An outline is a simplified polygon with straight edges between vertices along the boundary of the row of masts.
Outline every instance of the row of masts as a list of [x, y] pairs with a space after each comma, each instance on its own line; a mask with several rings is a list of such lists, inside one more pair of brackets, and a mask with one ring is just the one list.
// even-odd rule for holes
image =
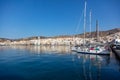
[[[85, 46], [85, 41], [86, 35], [85, 37], [86, 31], [86, 10], [87, 2], [85, 1], [84, 14], [84, 38], [83, 43]], [[96, 41], [99, 41], [99, 31], [98, 20], [96, 20]], [[89, 17], [90, 15], [89, 22], [90, 20], [89, 24], [90, 22], [89, 28], [90, 26], [90, 35], [89, 33], [90, 36], [90, 40], [92, 37], [91, 30], [91, 26], [92, 20], [91, 22], [92, 17], [91, 19], [92, 15], [92, 13], [90, 9], [90, 12]]]

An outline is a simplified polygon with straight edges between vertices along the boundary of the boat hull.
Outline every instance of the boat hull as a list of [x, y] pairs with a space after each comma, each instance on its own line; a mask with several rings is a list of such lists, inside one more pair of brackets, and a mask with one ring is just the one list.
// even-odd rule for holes
[[77, 53], [86, 54], [98, 55], [110, 55], [110, 53], [97, 53], [87, 52], [81, 51], [77, 51]]

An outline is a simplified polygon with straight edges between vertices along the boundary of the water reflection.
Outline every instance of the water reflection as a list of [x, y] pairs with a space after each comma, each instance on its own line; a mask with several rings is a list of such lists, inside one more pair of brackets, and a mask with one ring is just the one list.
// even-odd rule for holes
[[2, 46], [1, 45], [0, 50], [6, 49], [9, 48], [7, 49], [11, 48], [17, 50], [27, 50], [33, 53], [39, 53], [37, 54], [44, 53], [70, 53], [71, 52], [70, 47], [71, 46]]
[[[13, 71], [15, 67], [16, 69], [16, 65], [18, 65], [19, 69], [20, 69], [21, 73], [23, 72], [20, 66], [22, 66], [23, 70], [27, 70], [26, 67], [29, 68], [29, 65], [33, 68], [33, 71], [37, 69], [42, 71], [38, 71], [41, 75], [35, 72], [32, 73], [35, 75], [37, 75], [42, 77], [46, 76], [45, 77], [47, 76], [43, 74], [45, 73], [49, 75], [49, 76], [46, 77], [51, 78], [51, 80], [53, 80], [53, 77], [50, 77], [56, 75], [58, 78], [55, 80], [60, 80], [61, 75], [63, 77], [62, 80], [66, 78], [70, 80], [79, 80], [77, 79], [84, 80], [106, 80], [113, 79], [115, 78], [119, 80], [120, 72], [120, 61], [115, 57], [114, 53], [111, 53], [110, 56], [96, 55], [85, 54], [75, 53], [71, 52], [70, 48], [72, 48], [69, 46], [0, 46], [0, 52], [5, 51], [6, 51], [5, 53], [1, 54], [0, 58], [1, 62], [1, 66], [3, 60], [4, 62], [7, 60], [8, 62], [13, 59], [13, 62], [9, 64], [15, 63], [17, 64], [13, 65], [15, 64], [11, 65], [14, 66], [8, 69], [14, 68], [13, 69]], [[16, 53], [20, 52], [21, 54], [31, 54], [29, 53], [36, 54], [43, 54], [42, 56], [34, 55], [28, 56], [30, 55], [20, 55]], [[8, 52], [7, 51], [8, 48], [8, 51], [15, 51], [15, 53], [7, 56], [13, 56], [13, 57], [8, 57], [3, 55], [8, 54], [10, 53]], [[28, 72], [30, 71], [26, 71], [26, 75], [27, 74], [31, 75], [32, 74]], [[64, 55], [60, 56], [57, 54], [66, 54], [68, 55]], [[50, 55], [46, 56], [43, 55], [46, 54], [50, 54]], [[24, 61], [31, 64], [23, 64], [25, 63], [25, 62]], [[5, 73], [6, 70], [3, 66], [4, 71]], [[63, 70], [65, 74], [63, 75], [60, 74], [63, 73]], [[52, 55], [51, 54], [54, 54], [55, 52], [55, 56]], [[56, 74], [56, 70], [57, 72], [59, 74]], [[74, 77], [72, 76], [69, 75], [74, 75]], [[47, 80], [49, 79], [45, 79], [43, 80]], [[22, 51], [24, 52], [21, 53], [21, 51]], [[8, 58], [9, 58], [11, 59], [8, 60]], [[16, 55], [15, 58], [14, 55], [15, 55]], [[32, 66], [31, 63], [31, 61], [32, 62]], [[8, 63], [4, 63], [6, 64], [8, 64]], [[4, 58], [1, 57], [3, 56]], [[16, 73], [18, 72], [17, 70]], [[40, 79], [42, 80], [41, 77]], [[4, 66], [6, 66], [5, 64]], [[71, 70], [71, 74], [70, 72]], [[20, 60], [22, 61], [19, 61]]]
[[120, 60], [117, 55], [116, 56], [113, 52], [110, 56], [110, 61], [109, 66], [113, 69], [119, 72], [120, 72]]
[[[112, 56], [106, 56], [100, 55], [96, 55], [82, 54], [76, 54], [76, 55], [73, 60], [75, 61], [75, 58], [77, 62], [78, 60], [81, 65], [82, 63], [82, 71], [83, 75], [82, 73], [84, 80], [103, 80], [105, 75], [104, 76], [105, 73], [104, 72], [108, 70], [109, 70], [113, 71], [111, 70], [116, 69], [117, 72], [119, 72], [120, 68], [120, 64], [118, 59], [117, 61], [115, 57], [113, 57], [114, 53], [111, 53]], [[107, 76], [108, 78], [106, 79], [114, 79], [111, 77]], [[108, 74], [112, 74], [110, 73], [108, 72]], [[118, 74], [119, 76], [120, 74], [120, 73]], [[117, 62], [119, 63], [116, 63]]]
[[105, 56], [95, 55], [81, 54], [77, 54], [78, 59], [81, 61], [82, 61], [82, 66], [83, 76], [84, 80], [101, 80], [101, 69], [108, 66], [110, 58], [109, 60], [109, 56]]

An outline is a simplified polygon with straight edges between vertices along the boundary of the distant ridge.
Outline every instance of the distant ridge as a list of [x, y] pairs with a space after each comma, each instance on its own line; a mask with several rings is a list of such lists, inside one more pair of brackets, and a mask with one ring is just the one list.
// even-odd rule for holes
[[[38, 39], [38, 37], [42, 38], [41, 39], [54, 38], [67, 38], [75, 36], [76, 37], [81, 37], [82, 39], [83, 35], [84, 34], [78, 34], [74, 35], [62, 35], [49, 37], [42, 36], [36, 36], [24, 38], [16, 39], [0, 38], [0, 42], [8, 40], [12, 40], [10, 41], [15, 40], [25, 40]], [[102, 37], [108, 36], [112, 34], [114, 34], [118, 32], [120, 32], [120, 28], [116, 28], [114, 29], [103, 31], [99, 31], [99, 36]], [[91, 37], [96, 37], [96, 32], [94, 31], [95, 32], [91, 32]], [[86, 38], [89, 38], [90, 36], [89, 32], [86, 32], [85, 36], [86, 34]]]
[[[120, 32], [120, 28], [116, 28], [114, 29], [103, 31], [99, 31], [99, 36], [102, 37], [108, 36], [112, 34], [114, 34], [118, 32]], [[96, 32], [94, 31], [95, 32], [91, 32], [91, 37], [96, 37]], [[90, 33], [88, 31], [86, 34], [86, 38], [89, 38], [90, 37]], [[74, 36], [83, 37], [83, 34], [78, 34]]]
[[101, 31], [100, 36], [102, 37], [106, 36], [117, 33], [118, 32], [120, 32], [120, 28], [116, 28], [114, 29], [113, 29], [105, 31]]

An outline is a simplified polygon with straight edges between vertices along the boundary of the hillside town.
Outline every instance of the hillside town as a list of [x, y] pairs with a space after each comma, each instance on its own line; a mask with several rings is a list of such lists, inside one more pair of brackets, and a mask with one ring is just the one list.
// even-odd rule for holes
[[[59, 45], [69, 46], [74, 45], [79, 45], [83, 44], [83, 38], [79, 36], [75, 36], [63, 37], [55, 37], [57, 38], [53, 37], [43, 38], [38, 36], [38, 37], [33, 38], [29, 39], [22, 39], [14, 40], [8, 39], [4, 40], [0, 39], [0, 46], [4, 46], [19, 45], [48, 45], [52, 46]], [[98, 41], [102, 43], [106, 43], [111, 42], [116, 40], [120, 42], [120, 32], [117, 32], [110, 34], [106, 36], [102, 36], [102, 38], [100, 35]], [[85, 41], [89, 43], [93, 43], [96, 42], [96, 37], [91, 37], [93, 38], [88, 37], [90, 38], [85, 38]]]

